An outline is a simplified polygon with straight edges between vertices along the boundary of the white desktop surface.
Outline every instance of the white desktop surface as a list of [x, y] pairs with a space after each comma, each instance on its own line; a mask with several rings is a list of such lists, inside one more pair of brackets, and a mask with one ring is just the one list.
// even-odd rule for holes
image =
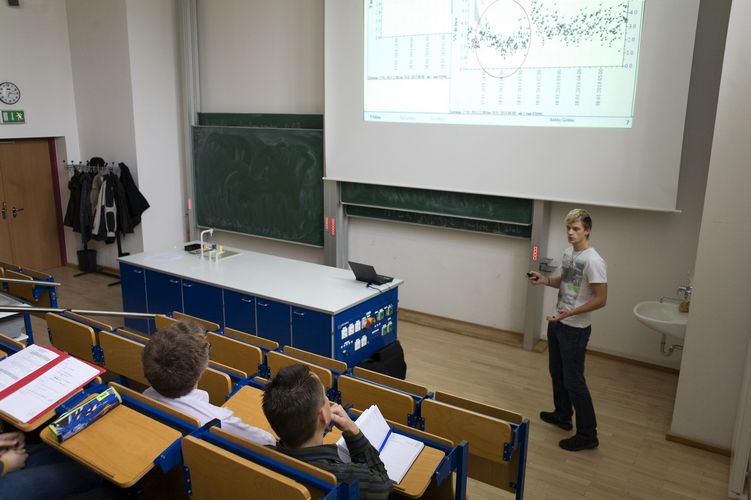
[[281, 302], [329, 314], [336, 314], [404, 283], [398, 279], [376, 288], [368, 288], [365, 283], [356, 281], [352, 271], [265, 254], [225, 247], [225, 249], [240, 253], [215, 262], [187, 252], [180, 246], [173, 249], [135, 254], [119, 258], [120, 262], [180, 277], [185, 279]]

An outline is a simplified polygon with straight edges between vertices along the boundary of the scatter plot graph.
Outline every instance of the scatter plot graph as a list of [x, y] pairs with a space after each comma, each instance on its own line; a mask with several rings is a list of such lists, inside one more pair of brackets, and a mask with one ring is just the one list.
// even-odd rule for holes
[[471, 69], [474, 59], [490, 74], [500, 74], [522, 67], [593, 67], [618, 66], [623, 63], [628, 21], [628, 1], [559, 0], [555, 2], [536, 0], [529, 2], [528, 7], [515, 0], [473, 0], [465, 22], [466, 36], [465, 45], [467, 69]]
[[365, 0], [365, 119], [374, 120], [517, 125], [630, 127], [632, 123], [644, 0]]

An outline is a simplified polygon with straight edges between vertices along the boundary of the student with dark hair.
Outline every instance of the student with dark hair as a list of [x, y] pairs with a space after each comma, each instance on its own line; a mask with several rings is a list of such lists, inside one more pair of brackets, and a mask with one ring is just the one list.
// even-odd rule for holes
[[216, 418], [221, 420], [222, 429], [261, 445], [272, 445], [277, 442], [270, 433], [245, 423], [227, 408], [216, 406], [210, 403], [208, 393], [197, 388], [198, 381], [208, 366], [210, 345], [204, 331], [195, 322], [179, 322], [166, 329], [156, 332], [146, 344], [142, 356], [144, 375], [152, 385], [143, 394], [197, 418], [202, 425]]
[[[288, 455], [316, 466], [334, 474], [339, 482], [350, 483], [359, 480], [359, 499], [387, 499], [390, 493], [392, 485], [385, 468], [377, 452], [340, 405], [329, 403], [323, 385], [316, 375], [306, 366], [298, 364], [280, 369], [268, 385], [263, 397], [263, 412], [280, 439], [277, 450]], [[351, 456], [352, 463], [344, 463], [339, 457], [336, 445], [323, 445], [323, 435], [331, 422], [342, 432]]]

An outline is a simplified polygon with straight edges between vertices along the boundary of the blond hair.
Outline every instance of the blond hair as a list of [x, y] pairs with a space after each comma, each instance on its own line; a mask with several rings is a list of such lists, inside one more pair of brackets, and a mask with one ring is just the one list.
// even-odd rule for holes
[[569, 211], [564, 220], [565, 224], [571, 224], [579, 220], [586, 231], [591, 231], [592, 225], [592, 219], [589, 213], [585, 210], [580, 208], [576, 208]]

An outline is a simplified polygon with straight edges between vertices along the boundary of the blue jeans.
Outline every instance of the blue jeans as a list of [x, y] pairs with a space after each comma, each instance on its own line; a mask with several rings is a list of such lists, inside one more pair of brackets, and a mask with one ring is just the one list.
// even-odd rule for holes
[[559, 322], [548, 322], [549, 369], [552, 381], [554, 403], [556, 416], [565, 421], [570, 421], [573, 413], [576, 413], [576, 433], [582, 437], [593, 438], [597, 436], [596, 425], [596, 419], [592, 399], [585, 380], [584, 371], [586, 348], [591, 332], [591, 326], [580, 328], [569, 326]]
[[29, 455], [24, 468], [8, 474], [0, 479], [0, 500], [43, 500], [62, 499], [68, 496], [89, 491], [102, 485], [103, 479], [95, 473], [44, 444], [31, 444], [26, 446]]

